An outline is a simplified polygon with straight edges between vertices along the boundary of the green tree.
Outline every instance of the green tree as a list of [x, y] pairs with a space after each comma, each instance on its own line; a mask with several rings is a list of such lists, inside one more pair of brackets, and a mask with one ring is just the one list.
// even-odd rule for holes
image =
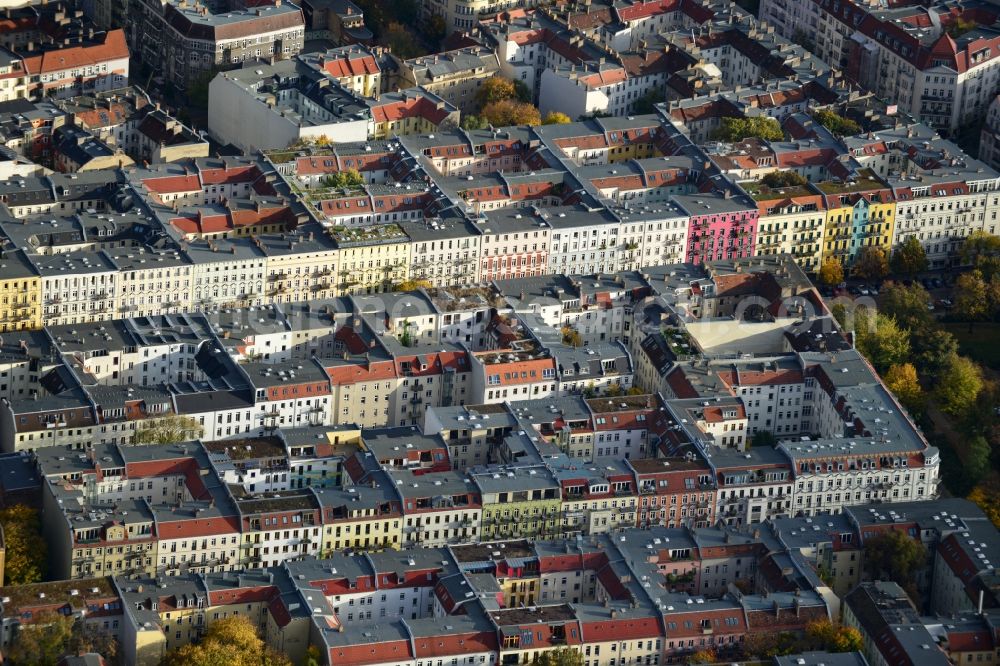
[[916, 415], [923, 412], [925, 399], [922, 388], [918, 380], [916, 368], [910, 363], [892, 364], [883, 377], [885, 384], [907, 410]]
[[493, 76], [482, 83], [475, 94], [475, 101], [480, 109], [494, 103], [509, 100], [521, 102], [530, 102], [530, 92], [522, 82], [501, 76]]
[[330, 174], [323, 179], [323, 185], [327, 187], [342, 189], [356, 189], [362, 187], [365, 182], [363, 177], [356, 168], [351, 168], [346, 170], [337, 172]]
[[391, 22], [384, 29], [380, 40], [383, 45], [389, 48], [394, 55], [403, 60], [414, 58], [425, 54], [425, 50], [420, 44], [412, 30], [407, 25], [397, 22]]
[[946, 31], [951, 37], [956, 38], [969, 31], [979, 26], [975, 20], [962, 18], [960, 15], [946, 27]]
[[426, 33], [427, 37], [435, 46], [439, 46], [441, 41], [447, 36], [447, 24], [445, 19], [442, 15], [435, 14], [428, 19], [426, 23]]
[[320, 666], [321, 662], [321, 653], [318, 647], [314, 644], [310, 644], [310, 646], [306, 649], [305, 666]]
[[820, 109], [813, 113], [813, 118], [818, 122], [829, 130], [835, 135], [839, 137], [859, 134], [861, 130], [860, 124], [850, 119], [843, 117], [831, 110], [825, 109]]
[[863, 645], [863, 640], [860, 632], [852, 627], [833, 624], [829, 619], [822, 619], [811, 622], [806, 626], [802, 649], [812, 651], [823, 651], [836, 653], [860, 651]]
[[463, 129], [470, 130], [480, 130], [485, 128], [488, 124], [486, 120], [480, 116], [471, 114], [463, 117], [461, 125]]
[[527, 125], [536, 126], [541, 124], [541, 118], [538, 109], [529, 103], [524, 103], [509, 99], [491, 103], [483, 107], [480, 116], [494, 127], [500, 127], [518, 125]]
[[582, 346], [582, 338], [579, 331], [569, 326], [564, 326], [561, 330], [563, 344], [573, 347], [578, 347]]
[[167, 444], [192, 440], [203, 436], [203, 426], [194, 418], [173, 414], [162, 417], [149, 419], [136, 429], [131, 441], [132, 444]]
[[926, 253], [922, 245], [916, 236], [910, 236], [893, 252], [890, 264], [894, 274], [910, 277], [927, 270], [928, 264]]
[[984, 478], [990, 472], [991, 466], [990, 458], [991, 454], [991, 448], [985, 437], [981, 435], [977, 435], [969, 439], [964, 462], [964, 468], [966, 473], [971, 479], [970, 483], [974, 485]]
[[921, 370], [921, 375], [925, 381], [934, 381], [941, 373], [951, 356], [958, 353], [958, 342], [954, 335], [940, 328], [932, 326], [922, 326], [915, 328], [911, 328], [911, 344], [914, 356], [913, 360]]
[[920, 541], [910, 537], [903, 531], [891, 529], [866, 540], [864, 546], [864, 568], [869, 579], [876, 580], [891, 580], [903, 587], [913, 597], [913, 586], [919, 571], [927, 564], [927, 550]]
[[568, 124], [572, 122], [571, 118], [567, 115], [563, 113], [555, 111], [550, 111], [544, 118], [542, 122], [543, 125], [561, 124]]
[[781, 656], [789, 654], [796, 650], [798, 642], [795, 635], [789, 632], [755, 632], [747, 635], [743, 647], [744, 659], [769, 660], [776, 656]]
[[973, 489], [966, 498], [981, 508], [994, 525], [995, 527], [1000, 528], [1000, 484], [994, 479], [986, 482], [982, 482]]
[[934, 395], [942, 410], [954, 416], [960, 416], [970, 407], [974, 404], [983, 384], [981, 372], [978, 366], [968, 358], [954, 354], [947, 361], [939, 377], [935, 388]]
[[866, 313], [859, 315], [863, 310], [859, 309], [855, 314], [855, 321], [856, 345], [859, 351], [867, 357], [880, 372], [888, 369], [893, 365], [905, 363], [909, 359], [910, 351], [909, 332], [901, 328], [893, 318], [879, 313], [872, 321]]
[[212, 80], [222, 71], [221, 68], [213, 67], [209, 69], [196, 74], [188, 82], [186, 91], [187, 105], [207, 114], [209, 98], [209, 87]]
[[821, 265], [817, 276], [819, 281], [826, 286], [833, 286], [844, 282], [844, 272], [842, 264], [838, 261], [834, 259], [825, 259]]
[[429, 280], [423, 279], [411, 279], [400, 282], [393, 286], [393, 291], [415, 291], [421, 288], [426, 289], [432, 288], [432, 284]]
[[8, 657], [11, 663], [23, 666], [53, 666], [67, 653], [73, 631], [74, 621], [72, 617], [48, 611], [33, 617], [31, 622], [20, 626], [14, 638]]
[[928, 311], [927, 306], [930, 300], [928, 292], [922, 287], [916, 283], [908, 287], [901, 283], [889, 283], [883, 290], [879, 299], [882, 312], [892, 316], [903, 327], [915, 331], [925, 327], [933, 327], [933, 318]]
[[955, 284], [955, 294], [954, 313], [956, 317], [969, 322], [969, 330], [971, 331], [975, 322], [980, 321], [989, 313], [990, 307], [987, 292], [987, 286], [982, 271], [977, 269], [960, 275]]
[[842, 303], [835, 303], [831, 309], [831, 314], [843, 331], [848, 331], [847, 320], [847, 311], [846, 306]]
[[864, 246], [859, 251], [852, 265], [852, 275], [858, 278], [871, 282], [877, 282], [881, 280], [888, 274], [889, 267], [885, 250], [876, 246]]
[[983, 231], [975, 231], [969, 235], [963, 243], [961, 254], [962, 260], [982, 272], [985, 280], [990, 280], [995, 275], [1000, 273], [1000, 237]]
[[533, 666], [583, 666], [583, 658], [581, 652], [574, 648], [566, 647], [562, 647], [543, 652], [537, 655], [532, 661]]
[[665, 92], [660, 88], [655, 88], [650, 90], [641, 97], [634, 103], [633, 112], [638, 115], [651, 114], [656, 112], [656, 104], [661, 103], [665, 101]]
[[769, 141], [779, 141], [783, 139], [784, 135], [780, 125], [777, 120], [765, 117], [744, 118], [728, 117], [722, 117], [720, 127], [711, 132], [711, 138], [724, 141], [738, 141], [753, 137]]
[[276, 652], [267, 646], [257, 633], [256, 629], [247, 616], [236, 616], [212, 622], [201, 641], [184, 645], [169, 652], [163, 662], [164, 666], [291, 666], [290, 660], [284, 655]]
[[764, 447], [773, 448], [777, 443], [777, 439], [772, 432], [761, 430], [754, 434], [751, 441], [751, 445], [753, 448]]
[[994, 274], [990, 280], [985, 284], [986, 288], [986, 293], [988, 313], [988, 318], [993, 319], [1000, 317], [1000, 274]]
[[709, 647], [701, 649], [688, 656], [686, 662], [689, 664], [713, 664], [718, 662], [718, 656], [714, 649]]
[[4, 577], [4, 585], [21, 585], [39, 582], [43, 579], [46, 569], [47, 544], [42, 535], [40, 515], [38, 510], [26, 505], [16, 504], [0, 509], [0, 525], [3, 529], [3, 534], [6, 547]]
[[761, 183], [773, 189], [775, 188], [799, 186], [803, 186], [807, 184], [808, 180], [796, 172], [788, 170], [785, 171], [778, 170], [767, 173], [761, 180]]

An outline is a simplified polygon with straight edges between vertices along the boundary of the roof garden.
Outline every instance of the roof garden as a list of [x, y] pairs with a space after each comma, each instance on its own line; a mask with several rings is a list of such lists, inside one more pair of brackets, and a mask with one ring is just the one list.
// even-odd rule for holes
[[816, 193], [807, 185], [797, 185], [777, 187], [771, 187], [766, 185], [759, 181], [748, 181], [740, 184], [754, 200], [758, 201], [814, 195]]
[[89, 579], [48, 582], [24, 585], [13, 585], [0, 588], [0, 594], [4, 599], [4, 609], [22, 608], [34, 605], [54, 606], [66, 604], [77, 610], [85, 608], [87, 599], [114, 597], [116, 593], [109, 578], [95, 578]]
[[852, 177], [845, 180], [836, 179], [817, 183], [816, 186], [824, 193], [830, 195], [835, 195], [886, 189], [886, 185], [881, 182], [870, 169], [865, 169], [858, 172], [857, 177]]
[[403, 242], [408, 241], [408, 236], [398, 224], [384, 224], [382, 225], [369, 225], [357, 227], [333, 226], [330, 230], [330, 235], [339, 245], [344, 246], [368, 244]]

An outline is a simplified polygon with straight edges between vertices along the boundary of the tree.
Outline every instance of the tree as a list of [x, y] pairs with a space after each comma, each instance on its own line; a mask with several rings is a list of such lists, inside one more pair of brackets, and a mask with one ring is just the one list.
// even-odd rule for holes
[[1000, 485], [995, 480], [981, 483], [972, 490], [967, 497], [968, 500], [973, 502], [983, 510], [985, 514], [997, 528], [1000, 528]]
[[864, 546], [864, 568], [869, 579], [876, 580], [893, 580], [910, 593], [917, 574], [926, 564], [927, 552], [923, 544], [918, 540], [911, 538], [903, 531], [891, 529], [866, 540]]
[[567, 115], [563, 113], [555, 111], [550, 111], [544, 118], [542, 122], [543, 125], [561, 124], [568, 124], [572, 122], [571, 118]]
[[32, 618], [32, 622], [21, 625], [16, 634], [8, 656], [11, 663], [27, 666], [51, 666], [57, 663], [67, 652], [73, 630], [74, 621], [72, 617], [49, 611], [45, 611]]
[[961, 255], [963, 262], [981, 271], [985, 280], [990, 280], [995, 275], [1000, 273], [1000, 237], [984, 231], [975, 231], [968, 236], [962, 246]]
[[982, 271], [976, 269], [971, 272], [962, 274], [955, 283], [955, 292], [954, 315], [969, 322], [969, 330], [972, 330], [974, 322], [984, 319], [989, 312], [989, 303], [987, 293], [987, 288]]
[[913, 414], [922, 413], [925, 399], [922, 388], [919, 383], [916, 369], [910, 362], [901, 364], [894, 364], [889, 367], [883, 378], [888, 389], [897, 397], [901, 404]]
[[761, 430], [755, 433], [751, 441], [751, 445], [753, 448], [764, 447], [768, 447], [772, 448], [776, 445], [777, 441], [776, 437], [770, 431]]
[[568, 326], [564, 326], [561, 330], [563, 344], [573, 347], [578, 347], [582, 346], [582, 338], [578, 330]]
[[910, 277], [927, 270], [928, 264], [926, 253], [922, 245], [916, 236], [909, 236], [892, 254], [890, 265], [894, 274]]
[[976, 484], [990, 472], [990, 465], [991, 447], [983, 435], [976, 435], [969, 440], [964, 463], [964, 468], [968, 476], [972, 479], [971, 484]]
[[795, 635], [789, 632], [756, 632], [748, 634], [743, 646], [744, 658], [749, 659], [769, 660], [774, 657], [790, 654], [796, 649], [797, 640]]
[[341, 171], [330, 174], [323, 179], [323, 185], [327, 187], [339, 189], [356, 189], [362, 187], [366, 181], [356, 168], [351, 168], [344, 171]]
[[690, 655], [687, 659], [687, 664], [713, 664], [718, 662], [718, 658], [717, 654], [713, 648], [704, 648]]
[[509, 100], [521, 102], [529, 102], [531, 98], [530, 92], [523, 82], [500, 76], [493, 76], [482, 83], [475, 94], [475, 101], [480, 109], [494, 103]]
[[946, 27], [946, 31], [951, 37], [956, 38], [969, 31], [979, 26], [976, 20], [966, 19], [961, 16], [959, 16]]
[[848, 330], [847, 321], [847, 311], [846, 306], [842, 303], [835, 303], [831, 309], [831, 313], [834, 318], [842, 330], [846, 331]]
[[885, 250], [876, 246], [864, 246], [859, 251], [852, 266], [852, 275], [870, 282], [877, 282], [883, 279], [888, 273], [889, 268]]
[[480, 116], [471, 114], [463, 117], [461, 125], [463, 129], [470, 130], [478, 130], [483, 129], [488, 125], [487, 121]]
[[391, 22], [385, 27], [380, 40], [384, 46], [387, 46], [394, 55], [403, 60], [414, 58], [426, 54], [417, 40], [412, 30], [406, 25], [396, 22]]
[[744, 139], [753, 137], [764, 140], [773, 141], [780, 141], [785, 137], [778, 121], [767, 117], [742, 118], [730, 117], [722, 117], [720, 127], [711, 132], [711, 138], [726, 141], [740, 141]]
[[305, 661], [305, 666], [320, 666], [321, 662], [321, 653], [318, 647], [314, 644], [310, 644], [306, 650]]
[[978, 366], [968, 358], [953, 354], [946, 362], [937, 382], [934, 394], [942, 410], [954, 416], [959, 416], [974, 403], [983, 385], [981, 372]]
[[986, 283], [986, 294], [988, 313], [988, 318], [993, 319], [1000, 317], [1000, 274], [994, 274], [988, 283]]
[[775, 188], [799, 186], [805, 186], [808, 182], [808, 180], [796, 172], [788, 170], [786, 171], [779, 171], [775, 170], [767, 174], [761, 179], [761, 183], [771, 188]]
[[900, 325], [913, 331], [917, 331], [924, 327], [933, 328], [933, 318], [929, 313], [927, 307], [931, 297], [924, 288], [917, 284], [908, 287], [901, 283], [889, 283], [883, 290], [880, 297], [880, 305], [883, 312], [895, 318]]
[[635, 102], [633, 108], [633, 112], [640, 115], [645, 114], [651, 114], [656, 112], [656, 104], [661, 103], [665, 101], [665, 92], [660, 88], [653, 88], [646, 93]]
[[621, 396], [624, 392], [620, 384], [609, 384], [605, 390], [604, 395], [606, 397], [616, 397]]
[[856, 345], [859, 351], [868, 358], [879, 371], [885, 371], [893, 365], [905, 363], [909, 359], [910, 351], [909, 332], [901, 328], [893, 318], [880, 313], [876, 315], [873, 322], [869, 317], [866, 311], [859, 309], [855, 314], [855, 321]]
[[832, 286], [840, 284], [844, 281], [844, 273], [842, 264], [835, 259], [830, 258], [823, 261], [818, 273], [818, 280], [823, 284], [827, 286]]
[[186, 441], [198, 438], [203, 435], [203, 426], [194, 418], [172, 414], [158, 418], [152, 418], [147, 421], [136, 430], [131, 440], [131, 444], [166, 444]]
[[200, 642], [187, 644], [169, 652], [163, 662], [165, 666], [291, 666], [291, 662], [285, 655], [278, 653], [266, 646], [247, 616], [235, 616], [215, 621], [210, 625], [207, 632]]
[[843, 117], [831, 110], [825, 109], [820, 109], [813, 113], [813, 118], [818, 122], [829, 130], [838, 137], [843, 136], [855, 135], [861, 132], [861, 128], [858, 123], [850, 119]]
[[47, 544], [41, 533], [41, 522], [38, 510], [26, 505], [16, 504], [0, 510], [0, 526], [2, 526], [6, 549], [4, 585], [21, 585], [42, 581], [46, 568]]
[[538, 109], [530, 103], [517, 102], [509, 99], [491, 103], [483, 107], [480, 115], [487, 122], [495, 127], [499, 127], [515, 125], [529, 125], [536, 126], [542, 123]]
[[426, 23], [426, 27], [425, 31], [428, 39], [437, 47], [446, 36], [448, 32], [445, 18], [437, 13], [430, 17]]
[[209, 87], [212, 81], [222, 70], [216, 66], [194, 75], [188, 83], [186, 91], [187, 102], [189, 106], [207, 113], [209, 100]]
[[833, 624], [828, 618], [811, 622], [806, 627], [802, 649], [812, 651], [823, 651], [836, 653], [858, 651], [862, 650], [863, 640], [860, 632], [852, 627]]
[[921, 375], [925, 381], [933, 382], [940, 374], [951, 356], [958, 353], [958, 342], [954, 335], [947, 331], [933, 326], [921, 326], [916, 328], [911, 328], [911, 344], [914, 362], [921, 368]]
[[583, 666], [583, 658], [581, 652], [576, 649], [568, 647], [563, 647], [543, 652], [535, 657], [531, 663], [535, 666]]
[[432, 288], [432, 284], [429, 280], [423, 279], [409, 279], [394, 285], [393, 291], [415, 291], [421, 288], [426, 289]]

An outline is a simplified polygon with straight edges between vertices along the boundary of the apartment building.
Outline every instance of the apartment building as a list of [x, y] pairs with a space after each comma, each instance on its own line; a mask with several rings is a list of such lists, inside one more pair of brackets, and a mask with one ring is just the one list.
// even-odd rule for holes
[[129, 40], [136, 58], [146, 67], [157, 69], [161, 77], [183, 90], [219, 69], [231, 69], [245, 63], [270, 58], [276, 60], [287, 59], [301, 52], [304, 41], [304, 19], [299, 6], [279, 2], [245, 7], [235, 3], [217, 6], [195, 2], [169, 2], [158, 0], [135, 0], [129, 3], [126, 22]]

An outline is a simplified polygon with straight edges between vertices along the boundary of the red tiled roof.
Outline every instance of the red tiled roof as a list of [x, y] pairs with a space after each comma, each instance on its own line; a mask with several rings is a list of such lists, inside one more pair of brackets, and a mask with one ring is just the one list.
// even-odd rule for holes
[[346, 57], [328, 61], [324, 65], [324, 69], [334, 77], [351, 77], [375, 74], [381, 71], [374, 57], [370, 55], [365, 55], [361, 57]]
[[103, 43], [94, 45], [71, 46], [24, 58], [25, 68], [31, 75], [39, 75], [106, 63], [113, 60], [128, 59], [129, 53], [123, 29], [115, 29], [107, 33]]

